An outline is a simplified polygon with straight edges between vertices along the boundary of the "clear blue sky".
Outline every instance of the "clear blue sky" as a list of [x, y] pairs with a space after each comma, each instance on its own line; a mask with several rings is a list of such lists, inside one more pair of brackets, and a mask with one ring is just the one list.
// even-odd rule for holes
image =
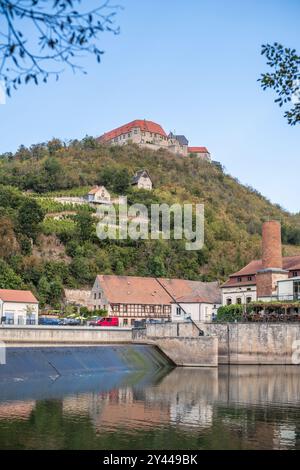
[[[4, 106], [0, 106], [0, 152], [15, 151], [21, 143], [25, 145], [46, 141], [55, 136], [64, 139], [81, 138], [87, 134], [95, 136], [134, 119], [145, 118], [161, 123], [166, 131], [174, 130], [187, 136], [191, 145], [204, 145], [208, 147], [214, 159], [220, 161], [228, 172], [244, 183], [252, 186], [273, 201], [294, 212], [300, 211], [300, 202], [296, 196], [299, 185], [300, 165], [300, 126], [289, 127], [283, 117], [283, 112], [273, 101], [273, 92], [262, 92], [257, 81], [260, 73], [266, 70], [265, 61], [260, 55], [261, 43], [277, 41], [300, 50], [299, 20], [300, 16], [300, 0], [119, 0], [125, 8], [117, 15], [122, 33], [118, 36], [103, 34], [102, 45], [106, 51], [101, 65], [97, 65], [93, 59], [85, 61], [89, 75], [65, 73], [59, 81], [37, 87], [32, 85], [20, 89]], [[89, 4], [98, 4], [97, 0], [89, 0]]]

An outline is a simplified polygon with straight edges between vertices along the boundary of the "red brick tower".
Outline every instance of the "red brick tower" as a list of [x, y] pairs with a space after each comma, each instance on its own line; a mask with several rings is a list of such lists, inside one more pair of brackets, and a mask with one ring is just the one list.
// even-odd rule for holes
[[264, 223], [262, 230], [262, 269], [257, 272], [256, 280], [257, 282], [257, 297], [262, 299], [271, 297], [277, 295], [277, 280], [288, 279], [288, 271], [283, 270], [281, 236], [281, 227], [280, 222], [273, 220]]

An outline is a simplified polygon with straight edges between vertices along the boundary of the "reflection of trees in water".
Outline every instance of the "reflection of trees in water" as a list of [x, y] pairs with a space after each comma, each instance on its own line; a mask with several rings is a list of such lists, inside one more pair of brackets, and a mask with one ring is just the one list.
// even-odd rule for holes
[[68, 396], [63, 399], [39, 400], [17, 419], [16, 414], [0, 416], [0, 448], [100, 449], [125, 448], [191, 449], [200, 448], [210, 449], [249, 448], [300, 448], [300, 376], [298, 367], [265, 366], [231, 366], [218, 369], [176, 369], [155, 383], [128, 385], [124, 384], [102, 393], [97, 391]]

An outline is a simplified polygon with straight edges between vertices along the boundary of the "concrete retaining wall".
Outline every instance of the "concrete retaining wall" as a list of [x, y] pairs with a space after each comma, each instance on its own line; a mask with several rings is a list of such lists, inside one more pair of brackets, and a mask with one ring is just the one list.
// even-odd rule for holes
[[199, 326], [206, 334], [218, 336], [218, 358], [219, 364], [276, 364], [289, 365], [294, 364], [292, 357], [296, 347], [295, 341], [300, 339], [300, 324], [284, 323], [280, 324], [268, 323], [230, 323], [226, 324], [208, 323], [200, 323]]
[[163, 324], [147, 324], [146, 329], [146, 335], [149, 337], [181, 337], [185, 338], [190, 337], [199, 337], [200, 330], [194, 323], [188, 322], [177, 322], [175, 323], [170, 322]]
[[218, 364], [218, 340], [216, 336], [200, 336], [200, 330], [194, 323], [188, 322], [183, 323], [177, 322], [176, 323], [154, 324], [147, 325], [145, 329], [139, 329], [133, 330], [133, 339], [138, 342], [144, 342], [156, 345], [167, 357], [171, 359], [176, 366], [197, 367], [216, 367]]
[[132, 332], [131, 328], [80, 327], [32, 326], [6, 326], [0, 328], [0, 341], [5, 342], [7, 346], [14, 345], [42, 345], [85, 344], [118, 343], [127, 343], [132, 342]]
[[173, 361], [176, 366], [193, 367], [218, 367], [218, 341], [217, 337], [209, 337], [201, 336], [203, 337], [184, 338], [180, 337], [168, 338], [153, 338], [155, 345], [159, 347], [164, 354]]

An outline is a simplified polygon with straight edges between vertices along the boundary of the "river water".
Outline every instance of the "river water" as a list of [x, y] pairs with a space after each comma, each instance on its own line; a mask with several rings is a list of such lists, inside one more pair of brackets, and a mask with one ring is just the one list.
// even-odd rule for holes
[[192, 449], [300, 449], [300, 368], [296, 366], [222, 366], [217, 369], [175, 369], [146, 376], [140, 373], [115, 375], [111, 381], [108, 374], [73, 376], [58, 379], [51, 382], [29, 380], [25, 381], [20, 380], [0, 384], [0, 449]]

